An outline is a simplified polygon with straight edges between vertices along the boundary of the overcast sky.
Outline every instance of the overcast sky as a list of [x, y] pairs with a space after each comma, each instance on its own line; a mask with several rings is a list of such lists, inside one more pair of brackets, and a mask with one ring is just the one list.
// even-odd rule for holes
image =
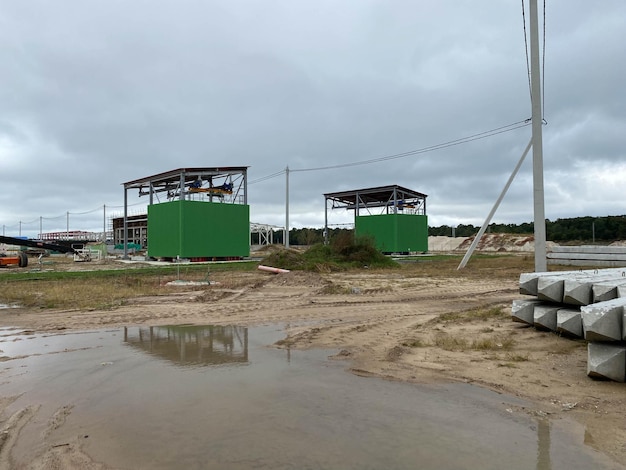
[[[530, 126], [460, 145], [376, 163], [303, 173], [295, 170], [361, 162], [444, 143], [529, 119], [531, 110], [521, 3], [517, 0], [442, 1], [394, 0], [171, 0], [62, 0], [0, 0], [0, 222], [6, 235], [22, 235], [36, 236], [41, 220], [43, 231], [65, 230], [69, 211], [70, 229], [102, 230], [104, 204], [109, 213], [122, 211], [124, 182], [183, 167], [249, 166], [251, 221], [283, 226], [285, 222], [285, 173], [254, 184], [255, 180], [290, 169], [290, 220], [292, 227], [319, 227], [324, 225], [324, 193], [395, 183], [426, 194], [429, 225], [482, 224], [531, 137]], [[626, 1], [548, 0], [546, 8], [544, 98], [545, 213], [548, 219], [626, 214], [624, 186], [626, 179]], [[494, 222], [516, 223], [533, 221], [532, 158], [530, 154], [495, 216]], [[330, 223], [344, 223], [353, 217], [344, 211], [331, 211]], [[131, 195], [132, 210], [141, 210], [148, 201]]]

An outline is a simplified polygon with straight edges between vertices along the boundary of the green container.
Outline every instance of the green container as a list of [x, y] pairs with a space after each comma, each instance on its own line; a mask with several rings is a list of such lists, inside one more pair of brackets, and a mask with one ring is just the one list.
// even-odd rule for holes
[[355, 234], [357, 237], [366, 236], [373, 238], [376, 248], [384, 253], [428, 252], [428, 224], [426, 215], [402, 214], [383, 214], [377, 215], [359, 216], [355, 218]]
[[217, 203], [197, 201], [178, 200], [170, 202], [150, 205], [148, 209], [148, 255], [154, 257], [174, 258], [178, 256], [182, 258], [247, 257], [250, 253], [249, 239], [250, 235], [249, 205]]

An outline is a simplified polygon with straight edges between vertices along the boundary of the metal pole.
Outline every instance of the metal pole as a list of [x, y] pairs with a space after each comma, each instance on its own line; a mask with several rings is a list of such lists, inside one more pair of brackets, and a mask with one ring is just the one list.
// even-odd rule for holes
[[287, 165], [286, 170], [286, 207], [285, 230], [285, 239], [284, 244], [286, 248], [289, 248], [289, 191], [289, 168]]
[[21, 238], [21, 227], [22, 223], [23, 222], [19, 221], [19, 235]]
[[244, 199], [243, 204], [246, 205], [248, 204], [247, 189], [247, 184], [248, 186], [247, 179], [247, 169], [244, 169], [243, 172], [243, 181]]
[[66, 214], [66, 237], [68, 241], [70, 239], [69, 234], [69, 211], [67, 211]]
[[509, 178], [498, 199], [494, 205], [479, 231], [458, 267], [457, 270], [464, 268], [484, 233], [507, 191], [516, 175], [531, 147], [533, 139], [531, 138], [515, 168]]
[[538, 10], [536, 0], [530, 0], [530, 23], [531, 77], [532, 125], [533, 147], [533, 183], [534, 217], [535, 257], [535, 272], [547, 272], [546, 245], [546, 234], [544, 198], [543, 160], [542, 137], [542, 120], [541, 79], [539, 45]]
[[42, 221], [42, 216], [40, 216], [39, 231], [39, 239], [42, 240], [43, 238]]
[[185, 187], [185, 172], [181, 172], [180, 176], [179, 187], [180, 185], [179, 192], [179, 200], [181, 201], [185, 200], [185, 191], [184, 193]]
[[129, 259], [128, 254], [128, 210], [127, 189], [125, 185], [124, 192], [124, 204], [123, 227], [123, 235], [122, 239], [123, 243], [123, 259], [125, 260]]
[[104, 204], [103, 207], [103, 233], [102, 240], [105, 245], [106, 243], [106, 204]]
[[593, 221], [592, 224], [592, 241], [595, 245], [595, 221]]
[[325, 196], [325, 215], [324, 236], [324, 245], [328, 245], [329, 241], [328, 228], [328, 206], [327, 202], [328, 200]]

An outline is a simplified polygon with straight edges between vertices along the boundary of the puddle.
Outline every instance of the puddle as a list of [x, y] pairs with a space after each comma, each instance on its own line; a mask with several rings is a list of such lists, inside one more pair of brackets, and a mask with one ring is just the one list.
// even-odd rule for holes
[[[7, 409], [8, 414], [33, 403], [42, 407], [22, 431], [12, 454], [18, 464], [26, 463], [34, 450], [42, 450], [41, 435], [47, 436], [47, 445], [63, 445], [80, 435], [84, 451], [96, 461], [113, 468], [154, 469], [301, 469], [314, 468], [371, 469], [474, 469], [516, 468], [546, 470], [559, 469], [618, 468], [583, 444], [584, 433], [574, 432], [567, 422], [538, 420], [512, 410], [527, 403], [466, 384], [427, 385], [419, 386], [356, 376], [344, 371], [345, 362], [327, 360], [328, 351], [286, 351], [266, 347], [284, 336], [280, 327], [249, 328], [230, 326], [154, 326], [42, 335], [0, 328], [0, 350], [7, 361], [0, 363], [0, 397], [23, 395]], [[49, 419], [63, 406], [70, 410], [63, 423], [50, 430]]]

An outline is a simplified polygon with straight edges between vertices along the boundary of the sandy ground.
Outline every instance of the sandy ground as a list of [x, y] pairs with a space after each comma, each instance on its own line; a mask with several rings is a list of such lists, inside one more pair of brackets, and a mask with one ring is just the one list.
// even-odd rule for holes
[[[362, 270], [348, 273], [316, 274], [295, 272], [276, 275], [261, 272], [219, 273], [213, 279], [220, 283], [209, 288], [171, 292], [160, 296], [135, 299], [116, 309], [103, 311], [46, 310], [32, 311], [14, 309], [2, 311], [1, 325], [24, 327], [36, 332], [63, 329], [85, 329], [146, 324], [234, 324], [238, 325], [283, 324], [289, 335], [275, 346], [283, 348], [332, 348], [338, 351], [334, 359], [344, 361], [347, 369], [356, 374], [410, 382], [464, 381], [530, 400], [533, 406], [510, 411], [555, 419], [570, 418], [585, 426], [585, 442], [618, 462], [626, 462], [626, 389], [624, 384], [591, 380], [586, 375], [587, 348], [583, 341], [575, 341], [510, 321], [510, 301], [520, 297], [516, 276], [488, 278], [419, 276], [396, 270], [391, 272]], [[44, 453], [33, 457], [31, 468], [102, 468], [82, 452], [78, 441], [59, 448], [48, 447]], [[22, 427], [37, 411], [37, 403], [8, 416], [5, 410], [0, 419], [0, 470], [11, 467], [10, 453]], [[59, 411], [47, 425], [52, 428], [62, 425], [68, 409]], [[4, 411], [16, 397], [1, 397], [0, 409]]]

